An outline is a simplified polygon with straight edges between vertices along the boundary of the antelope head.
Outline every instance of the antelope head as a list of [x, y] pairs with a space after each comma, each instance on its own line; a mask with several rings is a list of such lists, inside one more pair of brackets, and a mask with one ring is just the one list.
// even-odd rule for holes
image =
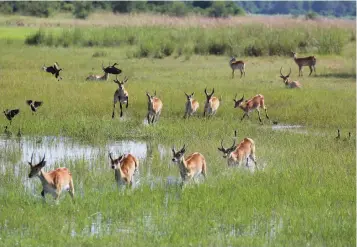
[[29, 178], [31, 178], [35, 176], [39, 176], [42, 168], [46, 165], [45, 156], [45, 154], [42, 159], [38, 164], [34, 165], [32, 164], [33, 160], [33, 157], [34, 153], [32, 153], [31, 160], [27, 163], [30, 165], [31, 169], [29, 174]]
[[235, 103], [234, 108], [236, 108], [240, 106], [241, 106], [242, 102], [243, 104], [244, 98], [244, 93], [243, 96], [241, 99], [237, 100], [236, 97], [237, 99], [237, 94], [236, 94], [234, 99], [233, 100]]
[[120, 89], [124, 89], [124, 85], [128, 80], [129, 79], [125, 76], [124, 80], [122, 81], [118, 80], [117, 75], [115, 80], [112, 80], [117, 84], [118, 84]]
[[290, 71], [288, 75], [284, 76], [282, 73], [282, 68], [281, 66], [280, 73], [280, 78], [282, 78], [285, 84], [286, 83], [288, 82], [288, 79], [291, 73], [291, 69], [290, 67]]
[[236, 61], [236, 59], [233, 55], [230, 60], [230, 64], [231, 63]]
[[214, 87], [211, 94], [209, 94], [207, 93], [207, 89], [206, 87], [204, 91], [205, 93], [207, 102], [209, 102], [212, 97], [214, 93]]
[[184, 144], [183, 148], [180, 150], [176, 152], [175, 148], [173, 145], [172, 150], [173, 156], [172, 161], [175, 163], [179, 163], [184, 155], [184, 154], [186, 151], [186, 144]]
[[188, 95], [185, 91], [186, 98], [187, 96], [187, 101], [191, 101], [193, 99], [194, 93], [194, 92], [190, 95]]
[[154, 97], [156, 97], [156, 91], [155, 89], [154, 95], [151, 96], [147, 91], [146, 94], [148, 98], [149, 102], [152, 102]]
[[116, 169], [120, 169], [120, 163], [125, 157], [125, 155], [122, 155], [117, 158], [118, 159], [113, 159], [112, 154], [113, 153], [109, 153], [109, 157], [111, 162], [111, 168], [115, 170]]
[[227, 158], [229, 154], [235, 150], [236, 148], [236, 140], [234, 140], [233, 145], [230, 147], [226, 149], [223, 146], [223, 138], [221, 141], [221, 147], [217, 149], [223, 153], [223, 158]]

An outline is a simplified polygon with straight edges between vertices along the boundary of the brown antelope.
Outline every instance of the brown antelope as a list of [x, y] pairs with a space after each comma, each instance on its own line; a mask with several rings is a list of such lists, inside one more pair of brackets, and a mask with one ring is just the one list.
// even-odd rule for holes
[[184, 118], [192, 116], [197, 110], [199, 107], [199, 102], [197, 100], [193, 99], [194, 93], [194, 92], [190, 95], [189, 96], [186, 92], [185, 94], [187, 98], [187, 101], [185, 105], [185, 113]]
[[138, 170], [139, 166], [139, 162], [137, 158], [134, 156], [130, 154], [124, 154], [120, 156], [116, 159], [113, 159], [111, 153], [109, 153], [109, 157], [111, 161], [111, 168], [114, 169], [115, 173], [115, 179], [118, 185], [122, 185], [127, 184], [131, 186], [133, 185], [133, 177]]
[[206, 96], [206, 100], [204, 108], [204, 112], [203, 116], [209, 115], [207, 116], [215, 115], [218, 108], [220, 104], [220, 100], [216, 97], [212, 97], [214, 93], [214, 87], [211, 94], [208, 94], [207, 92], [207, 88], [205, 88], [204, 92]]
[[176, 152], [175, 147], [172, 148], [173, 157], [172, 160], [173, 162], [178, 164], [182, 181], [182, 186], [192, 178], [195, 182], [197, 177], [201, 174], [206, 178], [207, 174], [207, 168], [206, 161], [203, 155], [197, 152], [190, 154], [188, 157], [184, 158], [184, 154], [186, 151], [185, 147], [187, 146], [185, 144], [182, 149], [180, 151]]
[[294, 52], [292, 52], [293, 57], [295, 62], [298, 66], [299, 68], [299, 76], [302, 76], [302, 67], [304, 66], [308, 66], [310, 68], [310, 72], [309, 76], [311, 75], [314, 70], [315, 74], [316, 76], [316, 71], [315, 67], [316, 63], [316, 58], [313, 56], [305, 57], [301, 58], [297, 58], [297, 54]]
[[120, 117], [124, 116], [123, 115], [122, 108], [122, 104], [126, 103], [126, 108], [128, 108], [129, 100], [129, 96], [127, 91], [125, 90], [124, 85], [128, 80], [128, 79], [126, 76], [123, 81], [119, 81], [116, 76], [116, 79], [113, 81], [118, 84], [119, 88], [115, 91], [113, 99], [113, 107], [112, 118], [114, 118], [115, 114], [115, 106], [118, 101], [119, 101], [120, 107]]
[[72, 175], [67, 168], [58, 168], [47, 173], [41, 169], [46, 165], [45, 156], [42, 159], [37, 165], [32, 165], [33, 157], [33, 153], [30, 162], [28, 162], [31, 168], [29, 178], [36, 176], [40, 178], [43, 188], [41, 195], [44, 199], [46, 192], [50, 194], [57, 200], [63, 190], [67, 190], [71, 196], [74, 201], [74, 189]]
[[[255, 150], [255, 144], [253, 140], [249, 138], [244, 138], [237, 146], [236, 144], [236, 140], [234, 140], [233, 145], [229, 148], [225, 149], [223, 146], [223, 138], [221, 141], [221, 147], [217, 149], [223, 153], [223, 158], [227, 158], [228, 167], [229, 166], [235, 166], [240, 167], [242, 166], [244, 161], [246, 161], [246, 163], [245, 168], [246, 168], [253, 172], [255, 171], [256, 163]], [[249, 166], [249, 161], [248, 157], [249, 158], [254, 162], [254, 166]]]
[[104, 71], [104, 75], [93, 75], [95, 74], [89, 75], [86, 79], [86, 81], [107, 81], [109, 77], [109, 73], [105, 72]]
[[146, 94], [148, 98], [148, 109], [147, 118], [148, 124], [152, 123], [153, 125], [154, 121], [158, 121], [160, 116], [163, 105], [161, 100], [160, 99], [156, 97], [156, 91], [155, 91], [153, 96], [150, 96], [148, 92], [146, 92]]
[[280, 73], [281, 74], [280, 78], [282, 78], [287, 88], [301, 88], [301, 84], [297, 81], [291, 81], [289, 78], [289, 77], [291, 73], [291, 69], [290, 67], [290, 71], [288, 75], [284, 76], [281, 71], [282, 71], [282, 67], [281, 66]]
[[254, 110], [257, 110], [259, 118], [259, 120], [262, 124], [262, 121], [260, 113], [260, 107], [261, 107], [265, 110], [266, 118], [269, 119], [268, 112], [267, 114], [267, 109], [264, 103], [264, 96], [260, 94], [257, 95], [247, 100], [243, 103], [244, 99], [244, 94], [243, 96], [240, 100], [236, 100], [237, 94], [236, 95], [234, 100], [233, 100], [235, 103], [234, 108], [240, 107], [244, 112], [244, 114], [241, 119], [242, 121], [246, 115], [249, 119], [249, 113]]
[[242, 61], [240, 60], [238, 61], [237, 62], [235, 57], [231, 57], [231, 61], [230, 59], [229, 64], [232, 70], [232, 78], [234, 78], [234, 71], [236, 70], [240, 70], [241, 74], [241, 78], [240, 76], [241, 79], [244, 74], [245, 77], [245, 63]]

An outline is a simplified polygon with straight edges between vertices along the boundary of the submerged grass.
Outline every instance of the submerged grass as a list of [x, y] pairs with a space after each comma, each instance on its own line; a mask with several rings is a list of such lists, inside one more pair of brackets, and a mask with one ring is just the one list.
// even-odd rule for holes
[[[356, 77], [355, 47], [348, 45], [342, 53], [349, 56], [317, 56], [317, 76], [308, 77], [306, 67], [304, 77], [298, 78], [298, 69], [292, 58], [274, 56], [266, 57], [238, 57], [246, 62], [246, 77], [232, 79], [227, 57], [194, 55], [189, 59], [168, 57], [160, 60], [147, 58], [139, 59], [127, 56], [128, 51], [136, 51], [127, 43], [120, 48], [101, 47], [99, 51], [107, 56], [92, 56], [99, 48], [32, 47], [17, 43], [0, 50], [2, 96], [0, 102], [2, 109], [19, 107], [21, 111], [9, 128], [15, 134], [20, 127], [25, 135], [63, 135], [94, 144], [121, 139], [141, 139], [153, 144], [147, 158], [141, 161], [141, 184], [135, 190], [118, 190], [114, 183], [114, 176], [108, 165], [106, 149], [90, 165], [84, 160], [75, 160], [50, 164], [45, 169], [61, 166], [67, 166], [73, 174], [77, 201], [72, 203], [68, 194], [57, 206], [49, 197], [47, 203], [41, 203], [39, 180], [28, 180], [28, 166], [20, 162], [18, 149], [0, 149], [0, 213], [0, 238], [4, 246], [22, 245], [31, 246], [65, 245], [108, 246], [126, 245], [145, 246], [296, 246], [306, 245], [319, 246], [352, 246], [356, 245], [355, 232], [355, 175]], [[206, 157], [208, 164], [208, 180], [197, 186], [193, 185], [181, 190], [177, 184], [168, 182], [169, 177], [179, 178], [178, 168], [170, 162], [170, 149], [172, 145], [180, 146], [188, 143], [188, 153], [199, 151]], [[222, 137], [226, 145], [231, 145], [234, 129], [238, 130], [239, 139], [248, 136], [256, 141], [258, 163], [266, 166], [264, 171], [248, 174], [228, 168], [217, 148]], [[118, 62], [124, 76], [128, 76], [129, 108], [124, 110], [124, 120], [111, 119], [113, 93], [117, 87], [110, 76], [109, 82], [86, 82], [85, 77], [91, 73], [101, 73], [101, 63]], [[242, 110], [232, 108], [235, 93], [249, 97], [262, 93], [271, 119], [281, 124], [302, 125], [307, 134], [272, 130], [271, 122], [264, 120], [264, 126], [258, 123], [257, 114], [253, 112], [250, 119], [241, 122]], [[155, 91], [162, 100], [164, 105], [160, 121], [152, 127], [143, 124], [147, 109], [145, 91]], [[215, 95], [223, 98], [217, 115], [209, 119], [202, 118], [205, 88], [215, 88]], [[184, 92], [195, 92], [195, 98], [200, 101], [199, 115], [187, 120], [182, 119], [185, 100]], [[281, 65], [285, 71], [292, 67], [291, 79], [300, 79], [302, 90], [287, 90], [278, 75]], [[43, 63], [50, 64], [56, 61], [63, 67], [63, 80], [58, 82], [55, 78], [41, 70]], [[24, 101], [28, 99], [43, 100], [43, 105], [34, 116]], [[158, 143], [168, 149], [165, 157], [161, 159], [157, 147]], [[342, 130], [342, 139], [336, 142], [337, 127]], [[4, 116], [0, 121], [1, 126], [7, 125], [7, 120]], [[349, 132], [353, 133], [351, 140], [344, 140]]]

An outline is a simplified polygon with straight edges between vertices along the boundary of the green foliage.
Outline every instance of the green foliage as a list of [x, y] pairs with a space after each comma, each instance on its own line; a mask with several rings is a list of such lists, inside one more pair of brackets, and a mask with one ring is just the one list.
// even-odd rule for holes
[[305, 19], [310, 20], [316, 20], [318, 18], [318, 14], [312, 11], [308, 12], [305, 16]]
[[174, 53], [181, 55], [186, 52], [190, 55], [192, 52], [196, 54], [205, 55], [209, 54], [216, 55], [230, 55], [261, 56], [290, 55], [291, 50], [295, 50], [301, 52], [317, 52], [321, 54], [339, 54], [345, 45], [351, 41], [351, 30], [342, 28], [324, 28], [310, 27], [282, 28], [268, 29], [262, 25], [241, 25], [239, 29], [223, 27], [223, 28], [204, 29], [194, 28], [138, 27], [94, 28], [90, 29], [80, 28], [76, 28], [59, 31], [46, 30], [42, 29], [36, 33], [27, 37], [26, 44], [33, 45], [64, 46], [64, 47], [75, 46], [107, 46], [111, 47], [116, 46], [129, 45], [135, 47], [135, 57], [152, 57], [161, 58], [172, 55]]
[[92, 6], [90, 2], [74, 2], [74, 6], [73, 15], [76, 17], [74, 18], [82, 19], [86, 19], [92, 11]]

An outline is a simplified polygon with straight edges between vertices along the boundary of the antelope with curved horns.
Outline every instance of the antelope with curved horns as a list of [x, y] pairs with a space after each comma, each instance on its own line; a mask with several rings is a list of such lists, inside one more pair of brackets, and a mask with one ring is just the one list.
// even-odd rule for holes
[[282, 78], [287, 88], [301, 88], [301, 84], [297, 81], [291, 81], [289, 78], [289, 77], [291, 73], [291, 69], [290, 67], [290, 71], [288, 75], [284, 76], [282, 73], [282, 68], [281, 66], [280, 73], [281, 74], [280, 78]]
[[297, 58], [297, 54], [296, 53], [291, 51], [295, 62], [298, 65], [299, 69], [299, 76], [302, 76], [302, 68], [303, 66], [307, 66], [310, 68], [310, 72], [309, 76], [311, 75], [314, 70], [315, 74], [316, 76], [316, 70], [315, 66], [316, 64], [316, 60], [315, 56], [311, 56], [307, 57]]
[[40, 178], [43, 188], [41, 195], [44, 199], [46, 192], [50, 194], [57, 200], [63, 190], [67, 190], [71, 196], [74, 201], [74, 189], [72, 175], [67, 168], [58, 168], [47, 173], [41, 169], [46, 165], [45, 154], [41, 161], [36, 165], [32, 165], [33, 159], [33, 154], [32, 152], [31, 161], [27, 163], [30, 165], [31, 169], [29, 174], [29, 178], [36, 176]]
[[208, 94], [207, 92], [207, 88], [205, 88], [204, 92], [206, 96], [206, 101], [205, 103], [203, 116], [205, 117], [206, 115], [211, 116], [211, 115], [215, 115], [218, 108], [220, 104], [220, 100], [216, 97], [212, 97], [214, 93], [214, 87], [211, 94]]
[[55, 62], [53, 66], [46, 67], [44, 63], [44, 66], [41, 68], [45, 71], [52, 74], [53, 75], [58, 79], [58, 81], [62, 79], [63, 78], [59, 76], [60, 71], [64, 70], [61, 68], [59, 68], [59, 66], [57, 62]]
[[150, 96], [148, 92], [146, 92], [146, 94], [148, 98], [148, 109], [147, 118], [148, 124], [152, 123], [153, 125], [154, 121], [158, 121], [160, 116], [163, 105], [161, 100], [160, 99], [156, 97], [156, 91], [155, 91], [153, 96]]
[[89, 75], [86, 79], [86, 81], [107, 81], [109, 77], [109, 72], [108, 74], [105, 70], [104, 72], [103, 64], [102, 66], [102, 70], [103, 68], [104, 75], [93, 75], [95, 74]]
[[122, 71], [121, 69], [114, 67], [117, 65], [119, 64], [115, 63], [111, 66], [110, 65], [107, 67], [105, 69], [102, 62], [102, 69], [105, 73], [119, 75]]
[[267, 109], [264, 103], [264, 96], [260, 94], [257, 95], [249, 99], [244, 102], [244, 94], [243, 96], [240, 100], [236, 100], [237, 95], [236, 93], [235, 98], [233, 101], [235, 102], [234, 108], [240, 107], [244, 112], [244, 114], [241, 119], [241, 121], [243, 120], [246, 115], [249, 119], [249, 113], [254, 110], [257, 110], [259, 118], [259, 120], [262, 124], [262, 121], [260, 113], [260, 109], [261, 107], [265, 110], [266, 118], [269, 119], [268, 112], [267, 114]]
[[[237, 146], [236, 143], [236, 139], [234, 140], [233, 145], [229, 148], [225, 149], [223, 146], [223, 138], [221, 141], [221, 147], [217, 149], [223, 153], [223, 158], [227, 158], [227, 162], [228, 166], [234, 166], [241, 167], [241, 166], [245, 160], [246, 164], [245, 168], [249, 169], [250, 171], [254, 172], [256, 165], [257, 167], [255, 152], [255, 145], [254, 141], [250, 138], [244, 138]], [[254, 162], [254, 166], [249, 166], [249, 161], [248, 157], [249, 158]], [[237, 138], [236, 134], [236, 130], [235, 133], [235, 138]]]
[[182, 186], [192, 178], [195, 182], [197, 177], [201, 174], [206, 178], [207, 174], [207, 166], [206, 161], [204, 157], [201, 153], [196, 152], [191, 154], [187, 157], [185, 159], [184, 154], [186, 151], [186, 145], [184, 145], [182, 149], [180, 151], [176, 151], [174, 146], [172, 149], [173, 156], [172, 160], [173, 162], [178, 164], [182, 181]]
[[236, 70], [240, 70], [241, 74], [241, 78], [240, 76], [241, 79], [244, 74], [245, 77], [245, 65], [244, 61], [240, 60], [238, 61], [237, 62], [235, 57], [231, 57], [231, 61], [230, 59], [229, 64], [232, 70], [232, 78], [234, 78], [234, 71]]
[[193, 99], [194, 93], [193, 91], [193, 93], [189, 95], [185, 92], [185, 93], [187, 100], [186, 104], [185, 105], [185, 113], [184, 118], [192, 116], [197, 110], [199, 107], [199, 102], [197, 100]]
[[129, 95], [127, 91], [125, 90], [124, 85], [128, 80], [128, 77], [127, 79], [126, 75], [123, 81], [119, 81], [116, 76], [116, 79], [113, 81], [118, 84], [119, 88], [115, 91], [113, 101], [113, 107], [112, 118], [114, 118], [115, 114], [115, 106], [118, 101], [119, 101], [120, 107], [120, 117], [124, 116], [123, 115], [122, 106], [122, 104], [126, 103], [126, 108], [128, 108], [129, 102]]
[[124, 154], [115, 159], [114, 160], [111, 153], [109, 153], [109, 157], [111, 162], [111, 168], [114, 169], [115, 173], [115, 179], [118, 185], [128, 184], [128, 185], [132, 186], [133, 184], [133, 178], [139, 167], [139, 162], [137, 158], [131, 154]]

